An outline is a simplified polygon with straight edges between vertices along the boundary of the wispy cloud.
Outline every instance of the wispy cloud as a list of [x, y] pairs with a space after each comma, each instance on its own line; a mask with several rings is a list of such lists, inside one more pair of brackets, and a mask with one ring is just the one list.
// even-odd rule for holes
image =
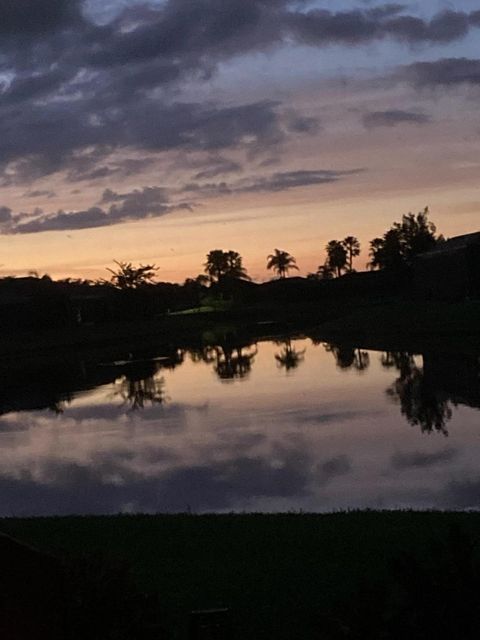
[[431, 122], [431, 117], [427, 114], [414, 111], [410, 111], [395, 109], [390, 110], [369, 112], [363, 115], [362, 119], [364, 126], [368, 129], [383, 127], [394, 127], [403, 124], [411, 124], [422, 125]]

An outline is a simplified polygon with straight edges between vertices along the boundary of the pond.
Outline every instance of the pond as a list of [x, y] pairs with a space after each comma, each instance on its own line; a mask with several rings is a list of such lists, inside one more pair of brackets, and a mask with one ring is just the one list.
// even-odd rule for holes
[[221, 341], [207, 340], [190, 346], [170, 344], [129, 352], [74, 354], [5, 363], [2, 370], [3, 389], [0, 404], [0, 516], [129, 513], [133, 512], [328, 511], [350, 508], [478, 508], [480, 504], [480, 359], [477, 353], [373, 351], [346, 344], [334, 345], [303, 335], [239, 340], [228, 336]]

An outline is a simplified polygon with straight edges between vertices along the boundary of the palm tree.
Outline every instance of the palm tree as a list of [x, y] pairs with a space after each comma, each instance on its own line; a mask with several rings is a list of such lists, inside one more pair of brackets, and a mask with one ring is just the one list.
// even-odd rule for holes
[[361, 248], [359, 240], [353, 236], [347, 236], [342, 242], [343, 246], [347, 252], [348, 258], [348, 271], [353, 273], [353, 258], [360, 255]]
[[224, 275], [226, 268], [226, 258], [224, 250], [215, 249], [210, 251], [207, 255], [207, 259], [204, 265], [205, 271], [212, 279], [217, 281]]
[[320, 265], [317, 270], [316, 275], [317, 279], [324, 280], [329, 280], [333, 278], [334, 276], [334, 271], [333, 269], [327, 261], [324, 265]]
[[152, 283], [158, 269], [154, 264], [142, 265], [141, 263], [137, 268], [131, 262], [114, 261], [118, 268], [116, 270], [108, 268], [107, 269], [112, 275], [110, 282], [113, 286], [119, 289], [135, 289]]
[[216, 249], [210, 251], [207, 255], [207, 259], [204, 265], [205, 271], [212, 280], [217, 282], [226, 276], [237, 279], [250, 279], [245, 269], [242, 264], [242, 257], [238, 252], [230, 250], [226, 251]]
[[274, 254], [270, 254], [267, 258], [267, 269], [273, 269], [281, 278], [285, 278], [287, 274], [290, 269], [294, 269], [298, 270], [298, 266], [296, 264], [296, 259], [287, 252], [278, 249], [274, 249]]
[[326, 247], [328, 265], [336, 271], [337, 277], [340, 277], [342, 272], [346, 268], [347, 262], [347, 252], [345, 248], [342, 243], [336, 240], [331, 240]]
[[242, 258], [239, 253], [235, 251], [230, 250], [226, 252], [226, 273], [225, 275], [231, 278], [240, 279], [250, 280], [246, 270], [243, 266], [242, 262]]

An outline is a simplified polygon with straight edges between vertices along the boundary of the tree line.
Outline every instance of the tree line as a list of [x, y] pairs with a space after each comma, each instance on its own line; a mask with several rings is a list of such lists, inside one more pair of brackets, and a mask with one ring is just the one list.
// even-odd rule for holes
[[[410, 213], [403, 215], [400, 222], [395, 222], [382, 236], [372, 239], [369, 244], [369, 260], [367, 264], [368, 269], [400, 270], [410, 263], [414, 257], [431, 249], [445, 240], [442, 235], [436, 235], [436, 225], [429, 220], [429, 211], [428, 207], [416, 214]], [[187, 278], [184, 284], [206, 286], [227, 279], [251, 280], [243, 263], [243, 258], [237, 251], [214, 249], [207, 254], [203, 273], [194, 278]], [[341, 240], [330, 240], [325, 247], [326, 258], [323, 264], [318, 266], [316, 272], [307, 274], [309, 279], [327, 280], [354, 272], [354, 259], [361, 255], [361, 245], [357, 237], [350, 235]], [[120, 289], [132, 289], [153, 283], [158, 269], [155, 264], [140, 265], [136, 266], [129, 262], [115, 261], [116, 269], [108, 269], [111, 274], [110, 280], [102, 280], [101, 284], [108, 284]], [[295, 257], [286, 251], [277, 248], [267, 258], [266, 267], [280, 278], [286, 278], [291, 270], [299, 270]]]

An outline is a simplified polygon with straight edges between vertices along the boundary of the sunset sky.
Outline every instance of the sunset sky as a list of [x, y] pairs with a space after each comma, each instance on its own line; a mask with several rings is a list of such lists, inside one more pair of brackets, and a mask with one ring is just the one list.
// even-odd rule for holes
[[294, 254], [303, 276], [323, 262], [326, 242], [353, 234], [361, 240], [363, 250], [356, 267], [363, 268], [368, 259], [368, 240], [381, 234], [404, 213], [430, 207], [431, 218], [446, 237], [480, 229], [480, 6], [478, 0], [383, 3], [366, 0], [305, 1], [271, 0], [48, 0], [0, 2], [0, 182], [1, 275], [23, 275], [31, 269], [57, 277], [102, 277], [113, 259], [157, 263], [161, 280], [181, 281], [200, 272], [209, 249], [233, 249], [241, 253], [250, 275], [260, 281], [271, 276], [265, 269], [266, 256], [277, 247]]

